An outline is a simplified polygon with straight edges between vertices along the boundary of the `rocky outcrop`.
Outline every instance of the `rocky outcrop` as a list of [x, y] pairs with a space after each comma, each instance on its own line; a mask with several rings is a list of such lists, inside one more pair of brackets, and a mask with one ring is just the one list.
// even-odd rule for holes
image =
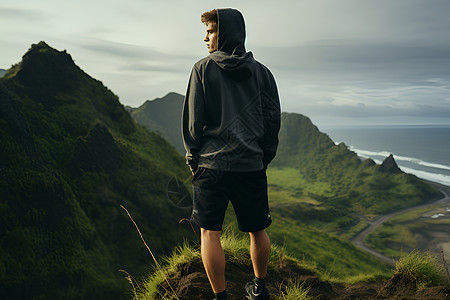
[[121, 164], [121, 152], [109, 130], [102, 123], [96, 123], [94, 126], [84, 138], [80, 137], [76, 142], [71, 164], [72, 171], [76, 173], [82, 170], [85, 171], [103, 171], [108, 173], [112, 173], [120, 168]]
[[392, 154], [390, 154], [383, 162], [380, 166], [379, 171], [385, 173], [394, 174], [403, 173], [403, 172], [398, 166]]

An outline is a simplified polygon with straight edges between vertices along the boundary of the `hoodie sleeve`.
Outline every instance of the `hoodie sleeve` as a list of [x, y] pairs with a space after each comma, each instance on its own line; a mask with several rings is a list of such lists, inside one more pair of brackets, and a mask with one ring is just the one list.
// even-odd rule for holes
[[205, 122], [205, 111], [203, 87], [201, 78], [199, 72], [195, 66], [193, 67], [191, 74], [184, 102], [182, 117], [182, 134], [184, 146], [186, 150], [186, 162], [189, 166], [191, 171], [195, 171], [198, 166], [198, 160], [199, 156], [198, 153], [201, 148], [203, 133], [203, 129]]
[[280, 102], [277, 88], [274, 77], [269, 72], [271, 79], [271, 92], [269, 97], [264, 102], [264, 130], [263, 150], [264, 152], [263, 162], [264, 168], [267, 168], [268, 164], [272, 161], [276, 154], [277, 149], [279, 141], [278, 136], [281, 124], [281, 113]]

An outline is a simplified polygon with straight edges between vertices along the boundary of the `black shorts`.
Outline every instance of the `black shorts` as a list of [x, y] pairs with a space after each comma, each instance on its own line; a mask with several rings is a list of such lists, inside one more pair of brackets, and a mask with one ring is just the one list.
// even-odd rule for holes
[[193, 209], [191, 221], [200, 227], [208, 230], [221, 231], [228, 203], [231, 200], [237, 218], [239, 229], [245, 232], [254, 232], [262, 230], [266, 228], [271, 224], [271, 220], [268, 203], [267, 186], [267, 179], [265, 170], [246, 172], [235, 172], [199, 167], [196, 172], [192, 180], [193, 192]]

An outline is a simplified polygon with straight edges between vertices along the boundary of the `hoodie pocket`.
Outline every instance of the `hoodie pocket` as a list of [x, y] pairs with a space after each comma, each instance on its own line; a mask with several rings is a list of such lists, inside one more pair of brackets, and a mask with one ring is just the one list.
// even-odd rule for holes
[[198, 167], [192, 179], [192, 183], [193, 182], [199, 179], [205, 172], [207, 168], [203, 167]]

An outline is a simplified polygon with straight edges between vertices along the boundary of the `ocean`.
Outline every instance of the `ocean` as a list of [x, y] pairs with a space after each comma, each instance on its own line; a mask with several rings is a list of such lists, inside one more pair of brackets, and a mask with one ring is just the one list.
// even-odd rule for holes
[[398, 165], [404, 172], [413, 174], [421, 178], [450, 186], [450, 125], [409, 125], [389, 126], [385, 125], [383, 126], [335, 127], [327, 127], [319, 130], [329, 135], [332, 140], [336, 143], [344, 142], [350, 150], [354, 151], [362, 158], [372, 158], [378, 165], [388, 156], [392, 153]]

